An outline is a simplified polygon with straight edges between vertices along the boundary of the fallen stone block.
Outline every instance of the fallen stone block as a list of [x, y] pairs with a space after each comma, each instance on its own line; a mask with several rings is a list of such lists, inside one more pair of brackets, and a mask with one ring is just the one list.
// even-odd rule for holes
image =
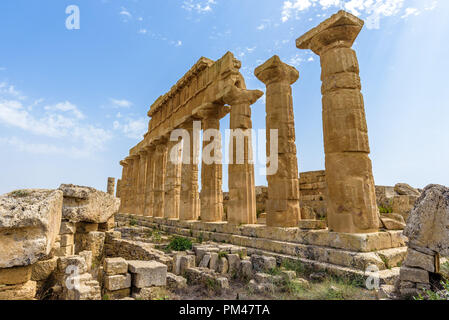
[[276, 259], [273, 257], [262, 256], [253, 254], [251, 257], [251, 261], [253, 265], [253, 269], [257, 272], [261, 272], [268, 271], [272, 269], [276, 268]]
[[64, 197], [63, 210], [62, 212], [64, 219], [74, 222], [106, 223], [112, 215], [118, 212], [120, 204], [120, 200], [111, 195], [93, 188], [73, 185], [63, 184], [59, 188], [63, 193]]
[[28, 266], [24, 267], [17, 267], [2, 269], [0, 269], [0, 286], [3, 285], [11, 285], [22, 284], [27, 282], [32, 279], [31, 278], [32, 270], [32, 266]]
[[132, 285], [138, 288], [142, 288], [154, 286], [166, 286], [167, 270], [167, 266], [161, 263], [154, 261], [128, 261], [129, 271], [133, 274]]
[[435, 256], [422, 253], [410, 248], [409, 248], [407, 252], [407, 255], [403, 265], [409, 267], [415, 267], [420, 268], [426, 270], [430, 272], [435, 272]]
[[108, 275], [113, 275], [126, 274], [128, 271], [128, 264], [126, 260], [122, 258], [118, 257], [119, 258], [106, 258], [104, 261], [104, 272]]
[[104, 284], [106, 289], [110, 291], [114, 291], [132, 287], [131, 286], [131, 274], [127, 273], [126, 275], [106, 275], [104, 278]]
[[57, 266], [58, 257], [53, 257], [52, 259], [36, 262], [32, 267], [32, 271], [31, 280], [36, 281], [42, 281], [48, 279], [55, 270], [56, 270]]
[[12, 285], [0, 286], [0, 300], [32, 300], [35, 298], [37, 286], [35, 281], [28, 281], [27, 283], [21, 284]]
[[187, 285], [187, 279], [181, 276], [177, 276], [177, 275], [171, 273], [167, 273], [167, 286], [168, 288], [173, 290], [185, 288]]
[[421, 269], [405, 267], [401, 267], [400, 274], [400, 280], [403, 281], [407, 281], [417, 283], [429, 284], [429, 273], [426, 271]]
[[61, 221], [62, 193], [56, 190], [41, 190], [32, 189], [16, 191], [0, 196], [0, 268], [7, 268], [31, 265], [38, 261], [47, 257], [54, 246], [56, 238], [59, 233]]

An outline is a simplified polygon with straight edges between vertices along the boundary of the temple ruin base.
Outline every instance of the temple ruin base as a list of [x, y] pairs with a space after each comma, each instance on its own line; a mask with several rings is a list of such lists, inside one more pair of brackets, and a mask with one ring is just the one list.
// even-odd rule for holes
[[157, 218], [128, 214], [116, 214], [116, 220], [119, 225], [127, 225], [132, 221], [139, 226], [157, 229], [169, 233], [194, 238], [242, 246], [261, 254], [273, 256], [280, 260], [285, 259], [299, 260], [305, 265], [314, 269], [338, 275], [349, 275], [366, 277], [373, 276], [373, 270], [377, 270], [381, 283], [392, 284], [393, 279], [399, 275], [400, 266], [405, 257], [407, 249], [405, 245], [405, 239], [402, 235], [402, 231], [384, 231], [367, 234], [351, 234], [330, 232], [326, 229], [322, 230], [308, 230], [292, 228], [268, 227], [264, 225], [245, 225], [237, 226], [225, 222], [207, 223], [199, 221], [181, 221], [174, 219]]

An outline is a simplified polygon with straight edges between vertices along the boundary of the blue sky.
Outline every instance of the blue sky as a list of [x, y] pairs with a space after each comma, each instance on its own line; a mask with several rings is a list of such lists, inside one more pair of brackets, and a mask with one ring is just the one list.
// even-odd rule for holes
[[[0, 194], [19, 188], [56, 188], [62, 183], [73, 183], [105, 189], [107, 176], [121, 176], [120, 161], [141, 138], [149, 123], [146, 112], [155, 99], [166, 91], [202, 56], [216, 60], [230, 50], [242, 63], [242, 72], [250, 89], [264, 89], [264, 85], [253, 76], [254, 69], [275, 54], [299, 70], [300, 78], [293, 86], [299, 171], [319, 170], [324, 168], [324, 159], [321, 114], [320, 71], [319, 59], [313, 53], [295, 48], [295, 39], [341, 8], [357, 15], [368, 22], [354, 45], [359, 59], [375, 180], [378, 185], [393, 185], [398, 182], [407, 182], [416, 187], [422, 187], [430, 183], [449, 184], [449, 118], [447, 76], [449, 70], [447, 33], [449, 29], [449, 1], [427, 0], [181, 0], [85, 0], [57, 1], [1, 0], [0, 5], [0, 117]], [[66, 30], [66, 10], [68, 5], [77, 5], [80, 10], [80, 30]], [[265, 102], [261, 98], [253, 107], [253, 125], [256, 130], [265, 128]], [[266, 184], [266, 180], [256, 172], [256, 185]], [[221, 120], [222, 129], [229, 127], [229, 119]], [[227, 176], [225, 172], [223, 189], [227, 189]]]

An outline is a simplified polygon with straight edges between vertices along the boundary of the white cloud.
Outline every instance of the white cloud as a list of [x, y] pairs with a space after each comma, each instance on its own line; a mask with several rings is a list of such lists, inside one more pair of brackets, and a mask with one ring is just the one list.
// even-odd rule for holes
[[65, 101], [65, 102], [50, 106], [45, 106], [44, 109], [48, 111], [55, 111], [72, 112], [74, 116], [78, 119], [84, 119], [85, 117], [83, 113], [78, 109], [78, 107], [71, 103], [67, 101]]
[[120, 15], [130, 18], [132, 18], [132, 14], [125, 8], [121, 8], [123, 9], [119, 12]]
[[315, 8], [319, 10], [336, 9], [343, 9], [348, 11], [357, 16], [364, 16], [372, 19], [376, 18], [378, 20], [383, 16], [385, 17], [397, 15], [403, 6], [405, 0], [294, 0], [284, 1], [282, 9], [282, 16], [281, 18], [282, 22], [286, 22], [294, 16], [298, 19], [300, 13], [310, 9], [311, 8]]
[[26, 98], [20, 91], [16, 90], [15, 86], [13, 85], [11, 85], [6, 82], [1, 82], [0, 85], [0, 94], [5, 95], [10, 97], [14, 97], [19, 99], [22, 100], [26, 99]]
[[122, 124], [117, 120], [113, 122], [113, 129], [120, 131], [127, 137], [132, 139], [141, 140], [143, 136], [148, 130], [148, 119], [143, 117], [137, 119], [127, 118]]
[[296, 66], [294, 67], [299, 67], [300, 63], [304, 61], [302, 57], [301, 58], [300, 54], [296, 54], [296, 55], [290, 58], [288, 62], [291, 65]]
[[[2, 137], [2, 144], [14, 145], [15, 141], [19, 150], [35, 153], [57, 153], [64, 154], [70, 151], [71, 157], [76, 155], [80, 157], [90, 155], [104, 148], [105, 143], [112, 138], [112, 134], [108, 131], [81, 121], [86, 118], [79, 109], [72, 103], [67, 101], [41, 107], [39, 106], [43, 99], [36, 100], [27, 106], [23, 100], [9, 98], [8, 89], [6, 93], [0, 91], [0, 125], [15, 128], [23, 131], [24, 134], [31, 134], [47, 139], [51, 138], [51, 143], [36, 144], [20, 141], [10, 137]], [[71, 146], [70, 150], [64, 147], [55, 147], [58, 143], [64, 146], [69, 145]], [[10, 86], [2, 86], [6, 89]], [[28, 141], [32, 139], [25, 139]]]
[[130, 108], [133, 104], [133, 103], [127, 100], [123, 99], [118, 99], [110, 98], [110, 100], [113, 105], [113, 107], [118, 108]]
[[138, 33], [143, 34], [147, 34], [148, 30], [147, 32], [147, 29], [143, 28], [139, 30]]
[[213, 11], [212, 7], [218, 3], [214, 0], [185, 0], [184, 2], [183, 0], [182, 8], [190, 12], [194, 11], [201, 14], [206, 13]]
[[406, 18], [412, 15], [416, 16], [420, 14], [420, 11], [416, 8], [406, 8], [405, 13], [401, 18]]

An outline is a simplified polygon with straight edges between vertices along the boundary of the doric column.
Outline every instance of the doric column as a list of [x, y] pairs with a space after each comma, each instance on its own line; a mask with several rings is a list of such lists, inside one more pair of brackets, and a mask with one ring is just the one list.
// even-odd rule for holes
[[119, 194], [121, 202], [119, 212], [121, 213], [125, 213], [126, 211], [127, 191], [126, 185], [127, 187], [127, 185], [129, 162], [125, 160], [119, 162], [122, 167], [122, 178], [120, 184], [120, 188], [118, 188], [120, 194]]
[[166, 169], [167, 147], [167, 138], [163, 138], [157, 142], [155, 158], [156, 166], [154, 184], [154, 190], [153, 213], [153, 217], [164, 217], [165, 201], [165, 183]]
[[189, 121], [181, 127], [189, 133], [189, 139], [183, 140], [183, 160], [181, 172], [181, 201], [180, 220], [197, 220], [200, 214], [200, 205], [198, 181], [198, 167], [199, 145], [199, 132], [195, 132], [192, 121]]
[[115, 178], [109, 177], [107, 181], [107, 193], [114, 196], [115, 190]]
[[124, 195], [125, 200], [124, 203], [124, 213], [130, 214], [132, 210], [131, 205], [132, 207], [132, 183], [133, 179], [132, 177], [133, 173], [133, 169], [135, 161], [132, 157], [129, 156], [125, 159], [128, 164], [126, 171], [126, 176]]
[[295, 68], [282, 62], [278, 56], [274, 56], [255, 70], [256, 77], [266, 85], [266, 128], [267, 148], [266, 154], [272, 158], [270, 145], [271, 141], [271, 130], [277, 130], [278, 134], [277, 145], [277, 164], [270, 163], [270, 166], [277, 166], [277, 171], [270, 175], [267, 170], [268, 190], [268, 197], [266, 205], [267, 215], [266, 221], [268, 226], [277, 227], [297, 227], [300, 218], [298, 168], [295, 140], [295, 128], [291, 85], [298, 80], [299, 74]]
[[165, 188], [165, 204], [164, 217], [170, 219], [179, 219], [180, 203], [181, 178], [180, 175], [181, 160], [182, 144], [178, 141], [168, 141], [168, 149], [166, 169]]
[[221, 112], [224, 107], [220, 105], [212, 104], [201, 112], [203, 132], [203, 147], [201, 171], [201, 182], [202, 184], [200, 197], [201, 207], [201, 221], [208, 222], [215, 222], [222, 221], [223, 217], [223, 205], [222, 182], [222, 161], [220, 125]]
[[231, 140], [230, 143], [230, 156], [228, 170], [228, 183], [230, 200], [228, 206], [228, 222], [234, 224], [255, 224], [257, 220], [256, 211], [255, 181], [254, 172], [254, 165], [252, 159], [252, 143], [251, 132], [252, 126], [250, 106], [258, 100], [263, 95], [263, 91], [240, 89], [234, 86], [228, 88], [223, 101], [231, 106], [230, 117]]
[[330, 231], [349, 233], [369, 233], [378, 231], [378, 211], [376, 203], [375, 189], [371, 161], [369, 157], [370, 151], [364, 105], [359, 74], [359, 67], [355, 51], [350, 48], [364, 25], [363, 21], [345, 11], [340, 11], [301, 37], [297, 41], [297, 47], [301, 49], [310, 49], [320, 56], [322, 72], [323, 133], [324, 139], [326, 178], [328, 190], [328, 225]]
[[144, 215], [145, 197], [146, 176], [147, 162], [147, 152], [146, 150], [142, 150], [138, 152], [140, 157], [139, 164], [138, 186], [137, 195], [137, 210], [136, 214], [140, 215]]
[[156, 152], [155, 154], [156, 148], [152, 145], [146, 147], [147, 153], [147, 164], [145, 185], [144, 216], [153, 217], [154, 194], [155, 171], [156, 167], [155, 164]]
[[129, 213], [133, 214], [137, 214], [138, 212], [138, 197], [137, 195], [139, 186], [138, 184], [140, 169], [140, 156], [137, 154], [131, 156], [133, 160], [133, 166], [130, 194], [130, 204]]
[[118, 179], [117, 182], [116, 193], [116, 197], [119, 198], [121, 197], [121, 179]]

